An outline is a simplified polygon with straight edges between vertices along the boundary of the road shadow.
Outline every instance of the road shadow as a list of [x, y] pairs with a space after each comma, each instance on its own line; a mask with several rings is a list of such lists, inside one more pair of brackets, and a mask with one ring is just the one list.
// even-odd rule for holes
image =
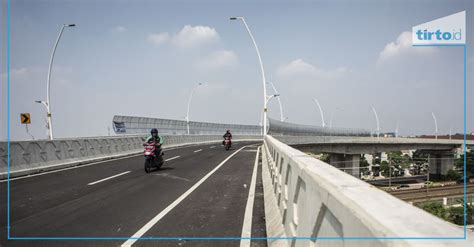
[[159, 169], [157, 169], [153, 172], [160, 172], [170, 170], [176, 169], [172, 167], [162, 167]]

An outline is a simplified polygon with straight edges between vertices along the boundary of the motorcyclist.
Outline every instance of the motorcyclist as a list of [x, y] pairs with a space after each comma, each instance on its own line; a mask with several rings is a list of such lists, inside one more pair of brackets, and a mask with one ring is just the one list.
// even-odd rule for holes
[[150, 134], [146, 139], [144, 145], [145, 145], [148, 143], [155, 142], [156, 149], [155, 150], [155, 155], [157, 156], [159, 155], [161, 151], [161, 147], [164, 142], [163, 138], [159, 135], [158, 136], [158, 131], [156, 128], [152, 128], [154, 129], [151, 129]]
[[232, 135], [230, 131], [231, 130], [226, 130], [226, 132], [223, 136], [224, 140], [222, 143], [224, 145], [226, 144], [224, 143], [226, 138], [229, 138], [230, 144], [232, 144], [231, 138], [232, 140]]

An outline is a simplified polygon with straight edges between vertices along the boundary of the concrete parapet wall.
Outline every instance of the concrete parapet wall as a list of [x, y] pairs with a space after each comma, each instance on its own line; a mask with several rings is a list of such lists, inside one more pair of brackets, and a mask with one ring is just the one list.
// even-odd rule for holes
[[[265, 202], [272, 201], [278, 205], [265, 205], [265, 208], [274, 208], [270, 211], [266, 210], [267, 228], [267, 234], [268, 238], [279, 237], [321, 238], [319, 239], [281, 240], [269, 239], [269, 245], [306, 246], [457, 246], [467, 246], [472, 236], [468, 235], [468, 240], [463, 240], [464, 232], [461, 228], [434, 216], [393, 196], [330, 165], [309, 156], [304, 153], [281, 142], [271, 136], [267, 136], [264, 141], [264, 146], [262, 150], [262, 170], [264, 185]], [[407, 240], [396, 238], [460, 238], [461, 240], [447, 240], [441, 239], [429, 240]], [[369, 242], [356, 238], [372, 238]], [[270, 181], [265, 188], [265, 181]], [[275, 198], [267, 201], [267, 197]], [[337, 239], [342, 237], [347, 239]]]

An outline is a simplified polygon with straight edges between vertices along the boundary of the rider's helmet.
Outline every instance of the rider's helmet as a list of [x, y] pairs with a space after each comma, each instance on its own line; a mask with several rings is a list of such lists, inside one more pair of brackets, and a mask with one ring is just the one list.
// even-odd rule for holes
[[152, 128], [154, 129], [151, 129], [151, 134], [153, 137], [157, 137], [158, 135], [158, 130], [156, 128]]
[[230, 133], [230, 130], [228, 129], [227, 128], [226, 133]]

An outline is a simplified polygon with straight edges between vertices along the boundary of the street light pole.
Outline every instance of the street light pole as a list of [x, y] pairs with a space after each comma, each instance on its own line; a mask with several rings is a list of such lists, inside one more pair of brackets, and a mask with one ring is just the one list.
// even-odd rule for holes
[[[273, 94], [275, 95], [267, 96], [266, 103], [267, 105], [268, 103], [271, 99], [275, 97], [279, 97], [279, 94]], [[264, 118], [264, 112], [262, 111], [260, 122], [260, 124], [261, 126]], [[264, 132], [263, 131], [262, 129], [262, 136]]]
[[449, 136], [449, 140], [453, 139], [452, 138], [452, 127], [450, 124]]
[[436, 117], [434, 112], [432, 112], [432, 116], [434, 121], [435, 127], [435, 138], [437, 141], [438, 137], [438, 126]]
[[319, 109], [321, 118], [322, 125], [323, 129], [325, 127], [324, 114], [320, 105], [319, 101], [316, 98], [314, 99], [313, 100]]
[[194, 94], [194, 92], [197, 88], [198, 87], [202, 85], [202, 83], [198, 83], [192, 90], [190, 96], [188, 100], [187, 111], [186, 117], [187, 127], [187, 132], [188, 136], [190, 134], [189, 117], [190, 106], [193, 94]]
[[[283, 122], [284, 122], [285, 119], [284, 119], [282, 106], [280, 96], [278, 96], [278, 100], [280, 111], [280, 121]], [[269, 83], [272, 87], [274, 91], [274, 93], [279, 95], [279, 94], [276, 88], [273, 83], [274, 82], [269, 82]]]
[[399, 125], [399, 120], [397, 120], [397, 122], [395, 132], [395, 137], [399, 138], [398, 137]]
[[377, 129], [377, 133], [375, 134], [377, 134], [377, 138], [379, 138], [380, 130], [379, 119], [377, 113], [375, 109], [376, 108], [372, 106], [372, 110], [375, 116], [376, 120]]
[[47, 125], [49, 132], [49, 139], [52, 140], [54, 139], [53, 134], [52, 117], [51, 113], [50, 92], [50, 83], [52, 67], [53, 62], [55, 53], [62, 34], [65, 27], [73, 27], [76, 25], [74, 24], [63, 24], [61, 28], [58, 36], [53, 48], [50, 59], [48, 72], [47, 81], [47, 95], [46, 102], [39, 102], [42, 103], [46, 106], [47, 111], [48, 127]]
[[267, 99], [266, 86], [266, 82], [264, 70], [263, 65], [258, 47], [252, 34], [244, 18], [245, 17], [231, 17], [230, 20], [241, 20], [246, 28], [247, 31], [253, 43], [256, 50], [256, 51], [260, 65], [261, 72], [262, 76], [263, 92], [263, 104], [264, 102], [263, 111], [263, 136], [264, 138], [266, 134], [267, 122]]
[[[47, 104], [45, 101], [37, 100], [34, 102], [37, 103], [41, 104], [45, 106], [47, 112], [49, 112]], [[46, 118], [45, 121], [46, 126], [47, 130], [47, 135], [50, 135], [49, 129], [50, 131], [48, 118]], [[49, 136], [48, 139], [50, 139]]]

